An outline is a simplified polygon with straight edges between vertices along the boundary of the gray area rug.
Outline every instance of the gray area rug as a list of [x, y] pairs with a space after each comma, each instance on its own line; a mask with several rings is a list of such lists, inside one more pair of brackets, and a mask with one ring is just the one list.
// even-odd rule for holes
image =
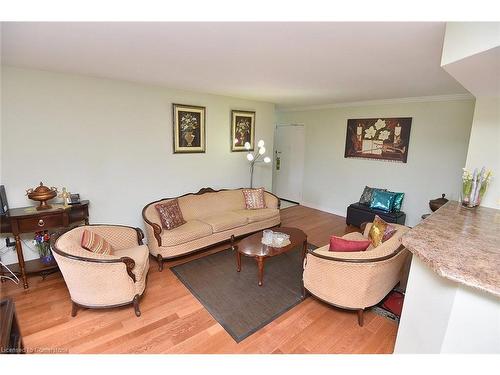
[[[302, 301], [302, 244], [298, 247], [278, 256], [266, 259], [264, 271], [263, 287], [258, 286], [258, 271], [255, 259], [242, 256], [242, 267], [241, 272], [236, 272], [236, 254], [230, 249], [226, 250], [173, 267], [171, 270], [233, 338], [238, 343], [278, 317]], [[314, 245], [308, 244], [308, 248], [315, 249]]]

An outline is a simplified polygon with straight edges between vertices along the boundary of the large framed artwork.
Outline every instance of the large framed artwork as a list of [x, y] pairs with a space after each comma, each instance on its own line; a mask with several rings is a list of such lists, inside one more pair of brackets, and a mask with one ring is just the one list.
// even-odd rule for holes
[[[254, 151], [255, 126], [255, 112], [250, 111], [232, 110], [231, 113], [231, 151], [235, 152], [240, 151]], [[247, 141], [250, 145], [249, 149], [244, 148]]]
[[173, 147], [174, 153], [205, 153], [205, 107], [179, 104], [173, 104]]
[[406, 163], [407, 161], [411, 125], [412, 121], [412, 117], [405, 117], [403, 118], [380, 118], [358, 119], [349, 119], [347, 122], [347, 130], [345, 150], [345, 158], [362, 158], [383, 160]]

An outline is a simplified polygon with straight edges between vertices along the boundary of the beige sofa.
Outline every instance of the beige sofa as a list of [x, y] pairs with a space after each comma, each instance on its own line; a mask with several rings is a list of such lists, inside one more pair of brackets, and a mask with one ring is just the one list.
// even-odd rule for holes
[[[141, 229], [124, 226], [112, 225], [85, 225], [70, 230], [64, 233], [53, 236], [51, 245], [55, 259], [60, 269], [70, 294], [73, 303], [72, 316], [76, 315], [78, 307], [91, 308], [107, 308], [133, 304], [136, 316], [140, 316], [139, 299], [145, 290], [147, 274], [149, 269], [149, 251], [142, 241], [143, 233]], [[82, 233], [86, 229], [103, 237], [114, 249], [113, 255], [96, 254], [81, 247]]]
[[[403, 266], [409, 253], [401, 244], [401, 237], [409, 228], [401, 225], [393, 224], [398, 230], [391, 238], [374, 249], [371, 244], [365, 252], [329, 252], [329, 244], [314, 250], [309, 250], [306, 257], [303, 276], [304, 292], [309, 292], [319, 299], [334, 306], [358, 311], [358, 325], [363, 326], [363, 312], [365, 308], [373, 306], [380, 302], [403, 277]], [[346, 234], [343, 238], [354, 240], [366, 240], [372, 223], [366, 225], [363, 235], [358, 232]]]
[[160, 218], [155, 205], [175, 198], [164, 199], [150, 203], [144, 207], [142, 214], [145, 224], [145, 230], [150, 253], [157, 259], [160, 272], [162, 269], [164, 260], [188, 254], [231, 239], [232, 235], [237, 237], [275, 226], [280, 225], [279, 199], [271, 193], [265, 192], [265, 202], [266, 208], [250, 210], [246, 209], [242, 189], [226, 190], [220, 190], [216, 191], [210, 188], [205, 188], [196, 193], [191, 193], [178, 197], [179, 205], [183, 216], [186, 223], [174, 229], [166, 230], [162, 228]]

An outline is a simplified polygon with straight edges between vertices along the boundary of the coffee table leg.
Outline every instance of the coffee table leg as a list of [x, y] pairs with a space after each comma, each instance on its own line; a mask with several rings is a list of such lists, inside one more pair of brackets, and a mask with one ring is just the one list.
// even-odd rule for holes
[[306, 239], [303, 244], [302, 260], [302, 262], [305, 258], [307, 253], [307, 239]]
[[263, 281], [264, 265], [264, 258], [262, 257], [257, 257], [256, 260], [257, 260], [258, 268], [258, 285], [261, 286], [263, 285]]
[[241, 270], [241, 254], [237, 251], [236, 251], [237, 267], [237, 272], [240, 272]]

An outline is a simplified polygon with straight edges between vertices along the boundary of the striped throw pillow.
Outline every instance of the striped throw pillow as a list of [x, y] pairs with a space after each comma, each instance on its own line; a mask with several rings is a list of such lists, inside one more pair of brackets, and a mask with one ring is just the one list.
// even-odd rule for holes
[[81, 242], [81, 246], [85, 249], [94, 253], [98, 254], [111, 255], [114, 250], [112, 246], [101, 236], [89, 230], [85, 229], [83, 232]]

